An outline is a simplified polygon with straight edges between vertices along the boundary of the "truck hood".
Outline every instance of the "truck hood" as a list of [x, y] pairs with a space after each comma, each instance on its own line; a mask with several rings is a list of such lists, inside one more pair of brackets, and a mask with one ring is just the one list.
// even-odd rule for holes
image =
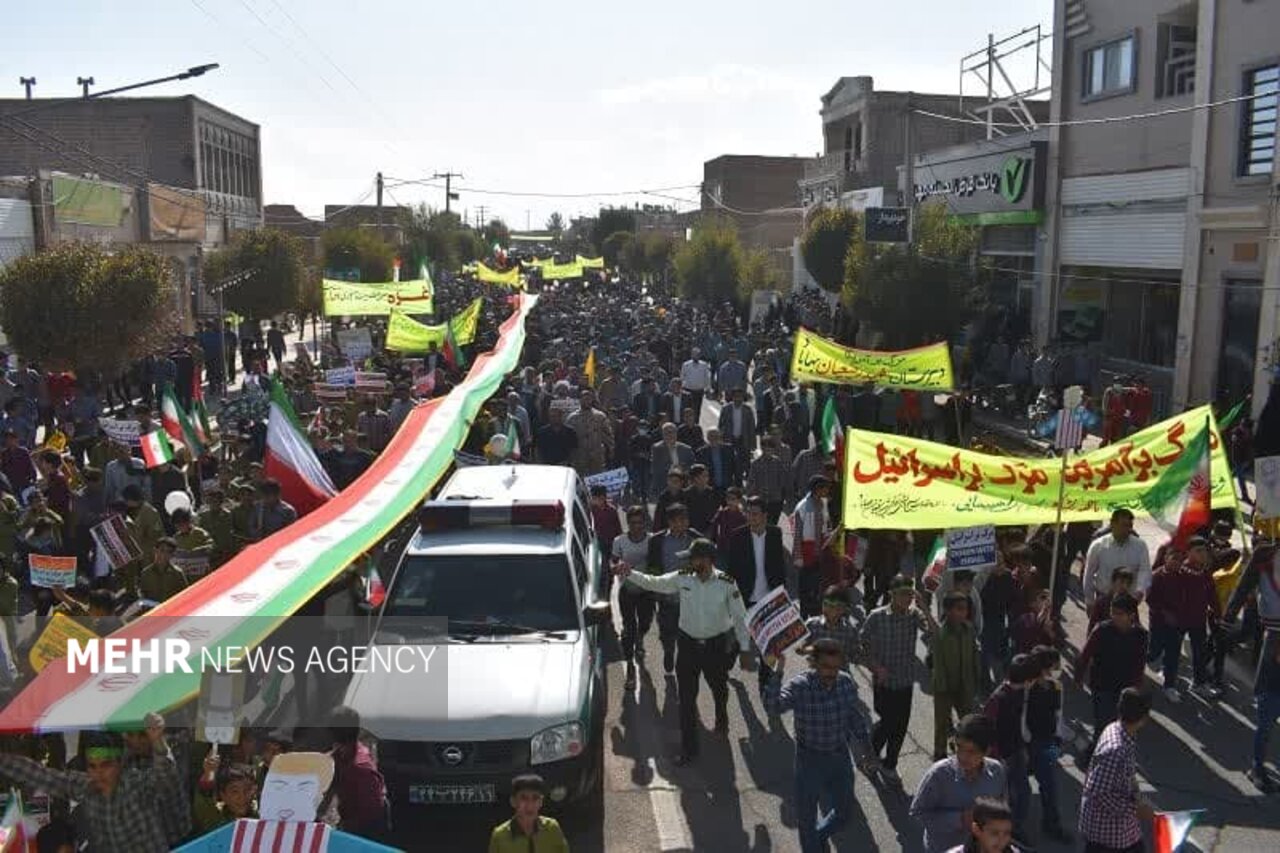
[[[345, 703], [359, 712], [364, 728], [381, 740], [423, 741], [502, 740], [526, 738], [546, 728], [579, 718], [584, 699], [589, 667], [582, 635], [570, 634], [571, 640], [524, 640], [420, 645], [425, 652], [434, 648], [433, 669], [443, 658], [447, 673], [448, 691], [442, 702], [437, 690], [413, 682], [422, 676], [407, 676], [392, 672], [368, 672], [356, 675], [348, 687]], [[428, 684], [439, 684], [435, 676]]]

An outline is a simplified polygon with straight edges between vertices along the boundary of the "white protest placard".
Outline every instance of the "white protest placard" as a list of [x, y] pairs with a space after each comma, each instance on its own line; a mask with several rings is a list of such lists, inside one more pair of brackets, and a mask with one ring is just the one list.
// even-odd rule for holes
[[188, 579], [194, 579], [202, 577], [208, 573], [210, 565], [210, 560], [208, 552], [200, 552], [179, 550], [175, 552], [171, 560], [174, 566], [180, 569]]
[[947, 530], [945, 543], [948, 571], [962, 570], [977, 571], [994, 567], [996, 562], [996, 539], [994, 525], [986, 525]]
[[1255, 458], [1255, 515], [1265, 519], [1280, 518], [1280, 455]]
[[629, 481], [629, 472], [624, 466], [589, 476], [583, 480], [588, 489], [597, 485], [603, 485], [611, 498], [619, 496], [625, 491]]
[[107, 418], [99, 418], [99, 425], [105, 435], [112, 441], [131, 446], [140, 446], [140, 426], [138, 421]]
[[90, 532], [97, 548], [104, 553], [109, 564], [113, 570], [118, 570], [142, 556], [140, 548], [129, 531], [123, 515], [113, 515], [92, 528]]
[[356, 383], [356, 371], [353, 365], [325, 370], [325, 383], [329, 385], [338, 386], [354, 386]]
[[578, 400], [567, 398], [555, 398], [550, 403], [550, 409], [554, 411], [557, 410], [563, 412], [565, 419], [571, 414], [579, 410], [580, 406]]
[[212, 744], [235, 744], [238, 740], [239, 709], [243, 706], [245, 689], [243, 672], [221, 671], [210, 669], [203, 672], [200, 692], [197, 703], [197, 734], [200, 740]]
[[27, 556], [32, 586], [47, 588], [62, 587], [60, 588], [74, 587], [76, 583], [77, 558], [73, 556], [60, 556], [33, 554]]
[[369, 393], [381, 393], [386, 391], [389, 386], [387, 374], [382, 372], [355, 371], [354, 384], [357, 391]]
[[313, 386], [313, 391], [318, 402], [325, 404], [343, 403], [347, 400], [348, 392], [347, 386], [318, 383]]
[[339, 348], [345, 356], [353, 361], [358, 361], [369, 357], [373, 350], [369, 327], [357, 327], [337, 330], [338, 344]]
[[777, 587], [747, 611], [746, 620], [747, 628], [757, 647], [766, 656], [780, 657], [786, 650], [808, 638], [809, 634], [798, 609], [788, 596], [785, 587]]

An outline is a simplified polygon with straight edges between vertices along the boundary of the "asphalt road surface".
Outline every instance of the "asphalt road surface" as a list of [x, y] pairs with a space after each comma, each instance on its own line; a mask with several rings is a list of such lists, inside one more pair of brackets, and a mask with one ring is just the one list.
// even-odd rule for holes
[[[647, 654], [636, 691], [624, 696], [622, 663], [609, 665], [605, 793], [603, 815], [568, 815], [564, 822], [574, 853], [705, 853], [791, 853], [799, 850], [792, 792], [793, 729], [790, 714], [772, 722], [760, 704], [756, 673], [734, 669], [730, 675], [729, 736], [712, 734], [713, 705], [705, 686], [698, 700], [704, 728], [701, 756], [690, 767], [673, 766], [679, 740], [674, 679], [664, 679], [656, 627], [646, 639]], [[1157, 693], [1152, 723], [1139, 734], [1140, 782], [1159, 810], [1207, 809], [1188, 847], [1205, 851], [1280, 851], [1280, 799], [1263, 797], [1244, 776], [1251, 755], [1252, 709], [1244, 666], [1236, 666], [1233, 687], [1221, 703], [1210, 704], [1189, 694], [1176, 706]], [[835, 851], [921, 851], [921, 829], [908, 815], [910, 795], [931, 763], [933, 711], [925, 668], [916, 662], [917, 689], [909, 733], [898, 766], [906, 792], [878, 787], [857, 773], [853, 819], [831, 845]], [[509, 816], [504, 809], [429, 814], [403, 830], [401, 842], [408, 850], [484, 851], [491, 826]], [[1084, 776], [1074, 761], [1075, 747], [1065, 746], [1060, 797], [1065, 823], [1074, 827]], [[1089, 697], [1068, 687], [1066, 715], [1082, 740], [1088, 736]], [[1072, 646], [1082, 646], [1087, 619], [1075, 594], [1065, 608]], [[1162, 536], [1149, 522], [1138, 527], [1153, 549]], [[863, 701], [870, 702], [870, 685], [863, 671], [855, 674]], [[1081, 849], [1077, 845], [1039, 844], [1036, 849], [1053, 852]], [[709, 402], [703, 414], [704, 427], [715, 420], [714, 404]], [[1039, 827], [1039, 802], [1035, 797], [1029, 827]], [[787, 672], [795, 674], [803, 664], [798, 660], [788, 663]]]

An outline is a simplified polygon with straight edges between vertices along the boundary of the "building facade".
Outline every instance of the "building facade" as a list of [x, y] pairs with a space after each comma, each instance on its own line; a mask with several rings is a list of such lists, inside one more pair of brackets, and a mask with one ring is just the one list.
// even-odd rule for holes
[[1053, 119], [1050, 135], [1050, 269], [1036, 322], [1038, 339], [1088, 348], [1094, 354], [1103, 383], [1118, 375], [1143, 375], [1153, 388], [1157, 414], [1163, 415], [1210, 400], [1237, 400], [1252, 391], [1256, 411], [1265, 400], [1275, 348], [1280, 268], [1276, 247], [1276, 105], [1280, 6], [1243, 0], [1145, 0], [1119, 4], [1087, 0], [1056, 0]]
[[803, 178], [807, 158], [748, 155], [723, 155], [704, 163], [701, 208], [701, 215], [719, 217], [734, 223], [744, 247], [768, 251], [784, 278], [790, 284], [793, 277], [792, 247], [803, 228], [803, 210], [797, 201], [797, 185]]
[[29, 178], [37, 247], [69, 238], [144, 243], [171, 259], [179, 289], [179, 312], [185, 322], [214, 308], [198, 281], [202, 253], [225, 245], [238, 230], [262, 227], [260, 131], [256, 124], [192, 96], [168, 98], [123, 98], [35, 100], [0, 99], [0, 174]]

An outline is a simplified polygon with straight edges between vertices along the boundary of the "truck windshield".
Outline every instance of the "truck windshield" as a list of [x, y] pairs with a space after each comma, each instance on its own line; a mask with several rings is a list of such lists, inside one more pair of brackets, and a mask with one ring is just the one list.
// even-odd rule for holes
[[393, 621], [397, 629], [426, 617], [448, 618], [450, 629], [471, 632], [476, 624], [518, 626], [536, 631], [568, 631], [580, 628], [568, 562], [562, 555], [460, 556], [411, 556], [407, 557], [389, 592], [383, 619], [385, 625]]

